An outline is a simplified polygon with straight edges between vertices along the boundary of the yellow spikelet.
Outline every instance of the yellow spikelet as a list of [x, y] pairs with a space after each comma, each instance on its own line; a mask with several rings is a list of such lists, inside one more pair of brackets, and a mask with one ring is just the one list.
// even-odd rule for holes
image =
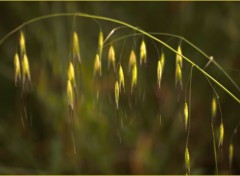
[[224, 126], [222, 122], [221, 122], [219, 130], [219, 147], [223, 145], [224, 135]]
[[17, 85], [17, 82], [21, 80], [21, 73], [20, 62], [18, 54], [16, 53], [14, 57], [14, 63], [15, 77], [15, 85]]
[[217, 108], [217, 104], [216, 99], [214, 96], [212, 99], [212, 118], [215, 118], [216, 116]]
[[73, 110], [74, 106], [73, 107], [74, 103], [72, 102], [74, 102], [73, 98], [74, 100], [73, 91], [72, 84], [70, 80], [68, 80], [67, 83], [67, 98], [69, 107]]
[[80, 48], [78, 35], [75, 31], [73, 34], [73, 55], [74, 59], [76, 56], [79, 62], [80, 63], [81, 63]]
[[136, 55], [134, 51], [135, 50], [131, 50], [131, 52], [129, 58], [129, 70], [133, 67], [134, 67], [135, 64], [136, 66]]
[[147, 59], [147, 52], [146, 45], [144, 40], [143, 39], [140, 47], [140, 65], [142, 65], [143, 61], [146, 65]]
[[176, 60], [176, 65], [179, 64], [182, 69], [182, 58], [181, 54], [182, 56], [182, 51], [180, 45], [179, 45], [177, 49]]
[[189, 114], [188, 105], [186, 101], [184, 104], [184, 113], [185, 127], [186, 131], [187, 129], [188, 122]]
[[133, 87], [137, 85], [137, 67], [136, 63], [133, 67], [132, 74], [131, 88], [131, 93], [133, 89]]
[[161, 60], [162, 69], [162, 73], [165, 65], [165, 55], [162, 51], [160, 62]]
[[232, 163], [234, 152], [234, 148], [232, 142], [229, 146], [229, 162], [230, 165], [231, 167]]
[[120, 87], [119, 85], [119, 90], [121, 93], [121, 87], [123, 87], [125, 93], [125, 86], [124, 77], [124, 73], [121, 65], [120, 64], [119, 71], [119, 81]]
[[99, 55], [99, 56], [101, 60], [102, 52], [103, 48], [104, 40], [103, 32], [101, 31], [100, 31], [98, 39], [98, 43]]
[[157, 70], [157, 76], [158, 88], [162, 87], [161, 86], [162, 70], [162, 64], [160, 60], [158, 61]]
[[115, 56], [115, 51], [113, 45], [111, 45], [109, 49], [108, 56], [108, 70], [110, 67], [110, 65], [111, 63], [115, 72], [115, 59], [116, 61]]
[[30, 70], [29, 65], [28, 58], [26, 54], [24, 54], [22, 62], [22, 68], [23, 80], [23, 84], [27, 78], [29, 82], [30, 80], [31, 82]]
[[188, 147], [186, 147], [185, 152], [185, 164], [187, 171], [187, 173], [190, 173], [190, 157]]
[[94, 75], [95, 77], [97, 73], [99, 75], [100, 77], [102, 73], [101, 72], [101, 62], [98, 54], [96, 54], [94, 65]]
[[68, 80], [71, 81], [75, 86], [75, 76], [74, 67], [71, 61], [70, 61], [68, 69]]
[[178, 83], [182, 89], [182, 72], [181, 65], [179, 64], [176, 65], [175, 81], [175, 83], [176, 87]]
[[20, 49], [21, 57], [23, 57], [23, 56], [26, 52], [26, 47], [24, 34], [21, 30], [20, 35], [19, 41]]
[[118, 109], [119, 95], [119, 84], [117, 80], [115, 83], [115, 97], [116, 109]]

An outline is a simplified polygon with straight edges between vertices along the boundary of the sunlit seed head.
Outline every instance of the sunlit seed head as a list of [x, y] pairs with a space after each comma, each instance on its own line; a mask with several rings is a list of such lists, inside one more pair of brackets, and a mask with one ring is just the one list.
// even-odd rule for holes
[[102, 52], [103, 48], [104, 40], [103, 32], [101, 30], [99, 33], [98, 41], [99, 55], [99, 56], [101, 60]]
[[73, 57], [77, 57], [77, 58], [79, 62], [80, 63], [81, 63], [80, 50], [79, 40], [78, 35], [75, 31], [73, 34]]
[[147, 59], [147, 52], [146, 45], [144, 40], [142, 40], [140, 47], [140, 66], [143, 62], [146, 63]]
[[22, 62], [22, 71], [23, 77], [23, 81], [24, 83], [27, 78], [29, 82], [30, 81], [31, 81], [30, 71], [28, 58], [26, 54], [24, 54]]
[[115, 83], [115, 99], [116, 107], [118, 110], [119, 96], [119, 90], [120, 92], [119, 88], [119, 84], [117, 80]]
[[190, 157], [188, 147], [186, 147], [185, 152], [185, 164], [187, 171], [187, 173], [190, 173]]
[[157, 70], [157, 78], [158, 88], [162, 87], [161, 86], [162, 72], [162, 64], [160, 60], [158, 61]]
[[224, 135], [224, 126], [222, 122], [221, 123], [219, 129], [219, 147], [223, 145]]
[[217, 109], [217, 102], [215, 97], [213, 97], [212, 100], [212, 109], [211, 107], [212, 111], [212, 118], [215, 118], [216, 117]]
[[182, 51], [180, 45], [179, 45], [177, 50], [176, 59], [176, 64], [179, 64], [182, 69], [182, 58], [181, 54], [182, 56]]
[[182, 70], [180, 64], [177, 64], [176, 67], [176, 72], [175, 75], [176, 73], [175, 79], [175, 83], [177, 87], [178, 83], [182, 89]]
[[[165, 56], [164, 52], [162, 52], [160, 62], [161, 60], [162, 70], [163, 70], [165, 65]], [[163, 72], [164, 71], [162, 71], [162, 72]]]
[[21, 30], [20, 35], [19, 41], [20, 49], [21, 57], [26, 53], [26, 49], [25, 38], [24, 34]]
[[125, 85], [124, 78], [124, 74], [121, 64], [119, 67], [119, 85], [120, 83], [119, 89], [121, 93], [121, 86], [124, 90], [125, 93]]
[[15, 86], [21, 79], [21, 70], [19, 57], [17, 53], [16, 53], [14, 57], [14, 63], [15, 77]]
[[137, 84], [137, 66], [136, 63], [133, 67], [132, 74], [131, 89], [131, 93], [133, 89]]
[[73, 99], [74, 95], [73, 97], [73, 91], [72, 84], [70, 80], [68, 80], [67, 83], [67, 98], [69, 107], [73, 110], [74, 106], [73, 105], [74, 99], [73, 101], [74, 97]]
[[114, 70], [115, 68], [115, 59], [116, 61], [115, 56], [115, 51], [113, 45], [111, 45], [109, 49], [108, 56], [108, 67], [109, 69], [111, 63], [113, 67]]
[[229, 146], [229, 160], [230, 166], [231, 166], [233, 158], [234, 152], [234, 148], [232, 142]]
[[68, 80], [72, 82], [74, 85], [75, 83], [75, 76], [74, 67], [71, 61], [70, 61], [68, 69]]
[[184, 105], [184, 113], [185, 127], [186, 131], [187, 129], [188, 121], [189, 115], [189, 111], [187, 102], [185, 102]]
[[135, 66], [133, 65], [136, 65], [136, 55], [134, 51], [135, 50], [131, 50], [131, 52], [129, 58], [129, 69], [130, 69]]
[[99, 75], [100, 77], [102, 73], [101, 72], [101, 62], [98, 54], [96, 54], [94, 65], [94, 75], [95, 77], [97, 73]]

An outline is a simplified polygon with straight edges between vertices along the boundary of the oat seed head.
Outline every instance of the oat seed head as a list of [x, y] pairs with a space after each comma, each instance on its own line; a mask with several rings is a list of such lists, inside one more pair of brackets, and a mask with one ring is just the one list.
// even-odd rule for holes
[[162, 67], [162, 73], [164, 68], [165, 62], [165, 55], [163, 51], [161, 54], [161, 59], [160, 59]]
[[129, 58], [129, 70], [133, 68], [134, 66], [135, 64], [136, 66], [136, 55], [134, 51], [135, 50], [131, 50], [131, 52]]
[[162, 72], [162, 63], [159, 59], [157, 67], [157, 78], [158, 88], [162, 87], [161, 86]]
[[181, 65], [178, 63], [177, 62], [176, 69], [176, 71], [175, 75], [176, 73], [175, 78], [175, 83], [177, 87], [178, 83], [182, 89], [182, 72]]
[[26, 53], [26, 49], [25, 38], [24, 34], [21, 30], [20, 35], [19, 41], [20, 49], [21, 57], [24, 57], [22, 56]]
[[101, 72], [101, 62], [100, 58], [98, 54], [96, 54], [94, 65], [94, 75], [95, 77], [97, 73], [99, 75], [100, 77], [102, 73]]
[[120, 83], [119, 88], [120, 93], [121, 91], [121, 87], [122, 87], [125, 93], [125, 85], [124, 78], [124, 74], [121, 64], [119, 67], [119, 85]]
[[111, 45], [109, 49], [108, 56], [108, 70], [110, 68], [110, 64], [112, 64], [114, 71], [115, 69], [115, 61], [116, 63], [115, 55], [115, 51], [113, 45]]
[[179, 45], [177, 49], [176, 60], [176, 65], [179, 64], [182, 69], [182, 58], [181, 54], [182, 56], [182, 51], [180, 45]]
[[75, 31], [73, 34], [73, 55], [74, 59], [76, 56], [79, 62], [80, 63], [81, 63], [80, 50], [79, 40], [78, 35]]
[[119, 84], [117, 80], [115, 83], [115, 97], [116, 109], [118, 109], [119, 97], [119, 90], [120, 92], [119, 88]]
[[143, 61], [146, 65], [147, 59], [147, 52], [146, 45], [144, 40], [142, 40], [140, 48], [140, 65], [142, 65]]
[[99, 56], [101, 60], [102, 52], [103, 48], [104, 40], [103, 32], [101, 31], [99, 33], [98, 42]]
[[212, 98], [212, 118], [215, 118], [216, 117], [217, 109], [217, 102], [215, 96]]
[[222, 122], [221, 123], [219, 129], [219, 147], [223, 145], [224, 135], [224, 126]]
[[21, 81], [21, 70], [19, 57], [17, 53], [16, 53], [14, 57], [14, 63], [15, 77], [15, 85], [17, 85], [17, 83]]
[[73, 110], [74, 106], [73, 105], [74, 99], [73, 101], [74, 97], [73, 99], [74, 95], [73, 97], [73, 91], [72, 84], [70, 80], [68, 80], [67, 83], [67, 98], [69, 107]]
[[75, 76], [74, 67], [71, 61], [70, 61], [68, 69], [68, 80], [71, 81], [75, 86]]
[[189, 115], [188, 105], [186, 101], [184, 104], [184, 113], [185, 127], [186, 131], [187, 129], [187, 127]]
[[29, 82], [30, 81], [31, 81], [30, 71], [28, 58], [26, 54], [26, 52], [23, 57], [22, 64], [22, 68], [23, 80], [23, 84], [27, 78]]
[[190, 157], [188, 147], [186, 147], [185, 152], [185, 164], [187, 171], [187, 173], [190, 173]]
[[131, 89], [131, 93], [132, 91], [135, 85], [136, 87], [137, 83], [137, 66], [136, 63], [133, 67], [132, 74]]

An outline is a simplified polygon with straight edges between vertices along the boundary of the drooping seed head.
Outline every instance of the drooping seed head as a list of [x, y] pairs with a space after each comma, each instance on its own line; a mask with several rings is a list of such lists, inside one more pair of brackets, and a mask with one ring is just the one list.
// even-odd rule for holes
[[131, 67], [135, 67], [133, 66], [136, 65], [136, 55], [134, 51], [135, 50], [131, 50], [131, 52], [129, 58], [129, 70], [133, 68]]
[[162, 87], [161, 86], [162, 72], [162, 64], [160, 60], [158, 61], [157, 70], [157, 78], [158, 88]]
[[184, 104], [184, 112], [185, 126], [186, 131], [187, 130], [188, 120], [189, 113], [188, 106], [187, 102], [186, 101]]
[[74, 85], [75, 83], [75, 76], [74, 67], [71, 61], [70, 61], [68, 69], [68, 80], [72, 82]]
[[234, 148], [232, 142], [229, 146], [229, 163], [231, 168], [232, 162], [232, 161], [234, 153]]
[[212, 118], [215, 118], [216, 117], [217, 109], [217, 104], [216, 99], [214, 96], [212, 99], [212, 109], [211, 107], [212, 111]]
[[185, 152], [185, 164], [187, 171], [187, 173], [190, 173], [190, 157], [188, 147], [186, 147]]
[[69, 107], [73, 110], [74, 106], [73, 107], [74, 103], [74, 98], [72, 84], [70, 80], [68, 80], [67, 83], [67, 98]]
[[119, 67], [119, 85], [120, 83], [119, 87], [120, 93], [121, 91], [121, 86], [124, 90], [125, 93], [125, 85], [124, 78], [124, 74], [121, 64]]
[[219, 129], [219, 147], [223, 145], [224, 135], [224, 126], [222, 122], [221, 123]]
[[119, 97], [119, 84], [117, 80], [115, 83], [115, 97], [116, 109], [118, 109]]
[[29, 82], [30, 81], [31, 81], [30, 71], [28, 58], [26, 54], [26, 52], [23, 57], [22, 64], [22, 68], [23, 80], [23, 84], [27, 78]]
[[97, 73], [99, 75], [100, 77], [102, 73], [101, 72], [101, 61], [98, 54], [96, 54], [94, 65], [94, 75], [95, 77]]
[[180, 45], [179, 45], [177, 50], [176, 59], [176, 65], [179, 64], [182, 69], [182, 58], [181, 54], [182, 56], [182, 51]]
[[136, 87], [137, 83], [137, 66], [136, 63], [133, 67], [132, 74], [131, 89], [131, 93], [132, 91], [135, 85]]
[[179, 62], [176, 66], [175, 79], [175, 84], [177, 87], [178, 83], [182, 89], [182, 70], [180, 65]]
[[77, 58], [79, 62], [80, 63], [81, 63], [80, 50], [79, 40], [78, 35], [75, 31], [73, 34], [73, 57], [77, 57]]
[[[162, 70], [164, 69], [165, 63], [165, 55], [163, 51], [161, 54], [161, 59], [160, 59], [162, 67]], [[162, 71], [162, 72], [163, 72], [164, 71]]]
[[103, 32], [101, 31], [99, 33], [98, 42], [99, 56], [101, 60], [102, 52], [103, 48], [104, 40]]
[[140, 65], [142, 65], [143, 61], [146, 65], [147, 59], [147, 52], [146, 45], [144, 40], [142, 40], [140, 48]]
[[110, 64], [112, 64], [114, 71], [115, 69], [115, 61], [116, 63], [115, 55], [115, 51], [113, 45], [111, 45], [109, 49], [108, 56], [108, 70], [110, 68]]
[[14, 57], [14, 63], [15, 77], [15, 85], [17, 85], [17, 83], [21, 81], [21, 70], [19, 57], [17, 53], [16, 53]]
[[20, 35], [19, 41], [20, 49], [21, 57], [23, 57], [23, 56], [26, 52], [26, 47], [24, 34], [21, 30]]

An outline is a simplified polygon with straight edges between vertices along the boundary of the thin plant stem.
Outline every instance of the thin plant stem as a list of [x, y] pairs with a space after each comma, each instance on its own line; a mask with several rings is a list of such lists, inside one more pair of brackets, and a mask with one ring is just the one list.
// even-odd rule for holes
[[211, 122], [212, 135], [213, 139], [213, 147], [214, 151], [215, 165], [215, 172], [217, 176], [218, 174], [218, 162], [216, 148], [215, 136], [214, 131], [213, 122]]

